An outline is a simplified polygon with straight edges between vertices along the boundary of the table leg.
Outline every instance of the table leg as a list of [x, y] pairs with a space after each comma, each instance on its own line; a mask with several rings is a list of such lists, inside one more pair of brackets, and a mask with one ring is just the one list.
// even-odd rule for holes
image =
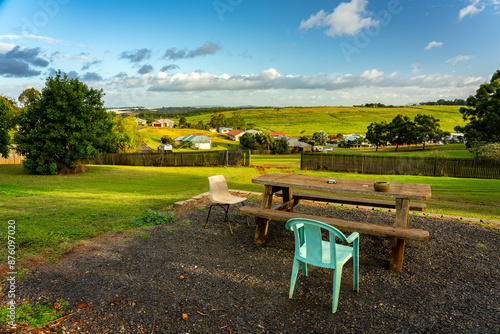
[[[396, 271], [402, 271], [405, 243], [405, 239], [391, 238], [390, 242], [392, 249], [391, 257], [390, 262], [390, 269]], [[408, 228], [410, 199], [396, 198], [396, 218], [395, 227], [401, 227]]]
[[[293, 200], [293, 195], [292, 188], [284, 188], [283, 191], [283, 203], [287, 203]], [[295, 201], [289, 209], [286, 209], [286, 211], [293, 212], [293, 206], [295, 205]]]
[[[256, 218], [256, 230], [254, 240], [254, 244], [261, 245], [265, 242], [268, 228], [269, 220], [262, 218]], [[273, 186], [265, 185], [262, 199], [261, 208], [266, 209], [270, 209], [272, 204], [273, 190]]]

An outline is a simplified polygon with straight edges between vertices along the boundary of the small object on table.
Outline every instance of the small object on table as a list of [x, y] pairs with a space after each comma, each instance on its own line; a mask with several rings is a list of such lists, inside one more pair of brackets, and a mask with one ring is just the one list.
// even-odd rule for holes
[[336, 180], [328, 180], [327, 183], [332, 184], [336, 184], [337, 183]]
[[386, 192], [388, 191], [390, 186], [389, 182], [381, 181], [376, 181], [378, 182], [374, 182], [374, 189], [377, 191], [382, 192]]

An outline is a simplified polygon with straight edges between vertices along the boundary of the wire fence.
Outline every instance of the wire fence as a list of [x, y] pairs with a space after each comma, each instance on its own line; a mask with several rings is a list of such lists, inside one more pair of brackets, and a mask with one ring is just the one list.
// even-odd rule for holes
[[398, 157], [370, 155], [332, 154], [313, 153], [303, 152], [301, 156], [301, 170], [328, 170], [338, 172], [369, 174], [421, 175], [426, 176], [443, 176], [465, 178], [500, 179], [500, 160], [490, 159], [472, 159], [452, 158], [430, 157]]

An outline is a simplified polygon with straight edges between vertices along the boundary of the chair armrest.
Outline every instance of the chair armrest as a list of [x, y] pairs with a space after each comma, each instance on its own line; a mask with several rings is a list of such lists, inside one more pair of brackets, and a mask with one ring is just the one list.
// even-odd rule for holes
[[347, 238], [347, 242], [350, 243], [351, 243], [355, 240], [359, 238], [359, 234], [358, 232], [354, 232]]

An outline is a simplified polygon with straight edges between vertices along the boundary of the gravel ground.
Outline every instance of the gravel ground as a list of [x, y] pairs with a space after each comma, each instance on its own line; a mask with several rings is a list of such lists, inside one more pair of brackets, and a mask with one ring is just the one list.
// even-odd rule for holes
[[[292, 300], [288, 298], [294, 244], [292, 232], [285, 230], [283, 222], [270, 222], [267, 243], [260, 247], [253, 244], [255, 227], [251, 218], [251, 228], [247, 227], [245, 218], [232, 206], [230, 213], [234, 235], [230, 233], [220, 208], [213, 208], [208, 229], [202, 228], [209, 208], [205, 207], [186, 211], [186, 215], [173, 225], [151, 227], [136, 233], [107, 234], [85, 242], [74, 248], [56, 264], [40, 264], [17, 282], [21, 300], [54, 302], [61, 297], [69, 303], [67, 315], [46, 327], [43, 332], [96, 333], [500, 333], [499, 254], [500, 245], [499, 230], [462, 222], [410, 216], [410, 227], [427, 229], [431, 236], [428, 242], [407, 242], [403, 272], [388, 271], [390, 248], [387, 238], [364, 235], [360, 236], [360, 293], [352, 292], [352, 260], [344, 266], [337, 314], [331, 314], [332, 285], [332, 270], [309, 266], [309, 277], [299, 276]], [[328, 206], [302, 204], [296, 207], [296, 212], [391, 225], [395, 216], [385, 212], [350, 209]], [[4, 326], [0, 331], [12, 333], [31, 333], [37, 331], [27, 328], [10, 329]], [[249, 205], [258, 206], [259, 202], [251, 199]]]

